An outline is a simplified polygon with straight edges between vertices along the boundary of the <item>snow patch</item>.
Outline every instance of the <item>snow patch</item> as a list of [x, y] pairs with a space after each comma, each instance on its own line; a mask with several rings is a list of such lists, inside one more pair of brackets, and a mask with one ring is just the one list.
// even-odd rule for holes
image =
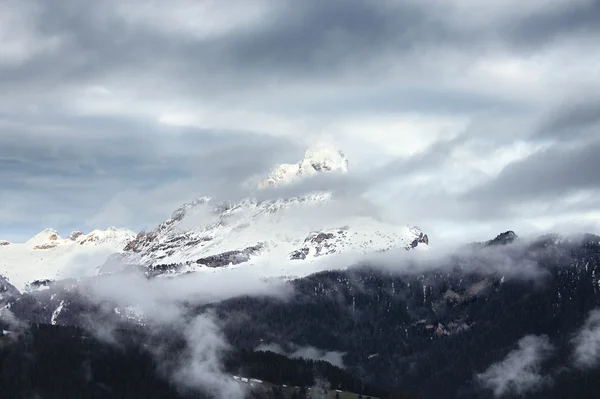
[[61, 301], [59, 306], [55, 309], [53, 313], [52, 312], [51, 323], [52, 325], [56, 325], [57, 324], [56, 321], [58, 317], [62, 311], [64, 307], [64, 301], [65, 300]]

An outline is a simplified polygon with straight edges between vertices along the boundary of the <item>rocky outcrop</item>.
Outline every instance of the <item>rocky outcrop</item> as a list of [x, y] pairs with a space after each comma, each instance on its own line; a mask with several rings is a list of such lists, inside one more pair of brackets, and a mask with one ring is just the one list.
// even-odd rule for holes
[[52, 249], [57, 247], [58, 243], [54, 242], [52, 243], [47, 243], [39, 245], [34, 246], [33, 249], [36, 250], [43, 250]]
[[260, 244], [258, 245], [245, 248], [243, 250], [229, 251], [215, 255], [209, 256], [195, 260], [197, 264], [213, 268], [239, 264], [248, 261], [251, 255], [253, 255], [260, 251], [264, 246]]
[[312, 255], [316, 257], [327, 254], [335, 253], [335, 241], [345, 238], [344, 230], [339, 230], [335, 232], [319, 232], [311, 233], [304, 241], [305, 246], [291, 253], [289, 258], [292, 260], [304, 260], [310, 254], [312, 248]]
[[518, 239], [518, 238], [517, 234], [513, 231], [508, 231], [500, 234], [495, 238], [486, 242], [487, 247], [488, 246], [499, 245], [504, 245], [509, 244], [513, 242]]
[[10, 242], [5, 240], [0, 240], [0, 246], [6, 246], [10, 245]]
[[48, 279], [45, 279], [41, 280], [36, 280], [32, 282], [27, 285], [26, 291], [33, 291], [46, 288], [49, 288], [50, 286], [53, 282], [53, 280]]
[[466, 245], [466, 247], [475, 248], [483, 248], [487, 247], [503, 245], [507, 245], [512, 243], [518, 239], [518, 235], [513, 231], [509, 230], [498, 235], [493, 239], [487, 241], [481, 242], [474, 242], [470, 244]]
[[424, 245], [429, 245], [429, 241], [428, 236], [421, 231], [418, 233], [418, 237], [417, 237], [411, 242], [410, 247], [411, 248], [415, 248], [421, 243], [426, 244]]
[[151, 233], [141, 232], [140, 231], [134, 239], [127, 243], [124, 249], [126, 251], [140, 252], [142, 248], [146, 242], [151, 242], [156, 237], [156, 233], [150, 232]]
[[225, 252], [200, 258], [195, 261], [189, 261], [181, 263], [159, 264], [151, 266], [147, 269], [145, 273], [147, 277], [156, 277], [162, 275], [174, 275], [183, 274], [195, 271], [200, 267], [218, 268], [241, 264], [250, 260], [251, 256], [256, 255], [264, 246], [262, 243], [257, 245], [248, 247], [242, 250], [230, 251]]
[[84, 233], [80, 231], [74, 231], [69, 235], [67, 239], [72, 241], [76, 241], [78, 237], [82, 236]]

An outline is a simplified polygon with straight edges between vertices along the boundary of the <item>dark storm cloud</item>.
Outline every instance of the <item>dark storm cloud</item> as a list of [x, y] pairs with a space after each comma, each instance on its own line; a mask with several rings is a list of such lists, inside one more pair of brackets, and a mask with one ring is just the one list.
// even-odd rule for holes
[[[333, 186], [356, 195], [397, 181], [403, 185], [393, 207], [403, 222], [446, 220], [461, 224], [512, 216], [521, 201], [541, 201], [557, 212], [556, 196], [598, 188], [595, 136], [600, 118], [597, 97], [580, 95], [579, 86], [596, 92], [593, 80], [594, 51], [581, 50], [599, 31], [599, 1], [531, 3], [519, 8], [512, 2], [483, 3], [432, 1], [265, 1], [266, 18], [242, 23], [215, 34], [195, 36], [180, 18], [194, 2], [145, 2], [155, 17], [135, 15], [139, 8], [121, 9], [123, 2], [40, 1], [7, 1], [5, 10], [25, 16], [22, 25], [33, 41], [54, 40], [58, 43], [43, 51], [33, 51], [26, 39], [23, 59], [0, 64], [0, 160], [4, 227], [20, 218], [25, 223], [57, 222], [69, 226], [84, 218], [91, 223], [148, 224], [196, 195], [242, 195], [235, 183], [265, 172], [271, 164], [298, 160], [304, 135], [332, 131], [345, 139], [346, 127], [373, 117], [374, 126], [344, 141], [366, 155], [406, 145], [423, 133], [409, 123], [389, 127], [389, 138], [379, 134], [378, 116], [402, 119], [407, 112], [435, 122], [439, 118], [465, 116], [470, 122], [462, 132], [436, 132], [428, 148], [389, 161], [381, 169], [365, 155], [361, 175], [338, 181], [316, 181], [316, 186]], [[459, 157], [465, 148], [494, 163], [495, 150], [521, 141], [530, 146], [543, 142], [549, 149], [512, 162], [498, 174], [473, 167]], [[167, 126], [156, 122], [172, 114], [191, 115], [195, 128]], [[378, 149], [352, 143], [373, 134], [383, 137]], [[223, 6], [222, 15], [247, 12], [247, 1]], [[136, 219], [120, 223], [122, 205], [136, 208]], [[459, 175], [477, 182], [450, 191], [448, 181], [459, 181]], [[290, 132], [275, 122], [307, 123]], [[567, 77], [567, 89], [555, 82], [559, 71]], [[42, 217], [49, 207], [55, 214], [51, 220]], [[598, 205], [583, 201], [579, 205], [590, 210]], [[106, 94], [85, 94], [93, 86]], [[541, 123], [529, 128], [538, 115], [544, 115]], [[578, 144], [581, 139], [592, 143], [586, 148]], [[169, 14], [172, 9], [184, 10], [183, 14]], [[280, 135], [277, 140], [263, 133]], [[419, 183], [420, 176], [432, 179]], [[536, 69], [538, 60], [545, 68]]]
[[452, 12], [452, 4], [405, 1], [374, 2], [359, 0], [349, 1], [335, 0], [326, 2], [310, 0], [302, 2], [288, 1], [269, 3], [274, 10], [269, 19], [255, 26], [238, 28], [223, 35], [199, 40], [190, 37], [186, 39], [133, 23], [113, 12], [114, 4], [108, 1], [100, 2], [52, 1], [35, 3], [41, 9], [34, 23], [39, 35], [62, 38], [62, 46], [60, 51], [35, 58], [23, 65], [3, 71], [3, 85], [34, 84], [47, 80], [76, 82], [92, 78], [102, 78], [114, 71], [133, 71], [175, 74], [186, 82], [173, 82], [180, 90], [213, 89], [233, 89], [232, 81], [249, 86], [259, 81], [272, 81], [291, 76], [313, 80], [322, 77], [343, 76], [371, 64], [375, 65], [374, 73], [384, 73], [401, 60], [409, 67], [419, 62], [415, 59], [429, 48], [450, 48], [461, 51], [480, 52], [496, 41], [515, 47], [529, 43], [529, 47], [540, 45], [551, 36], [552, 29], [562, 32], [576, 32], [586, 26], [595, 27], [593, 15], [598, 12], [596, 5], [577, 4], [568, 8], [559, 7], [513, 18], [509, 26], [492, 21], [497, 34], [491, 35], [489, 27], [474, 27], [463, 22], [473, 18], [466, 9], [462, 12]]
[[568, 195], [578, 190], [600, 189], [600, 158], [598, 154], [600, 150], [600, 142], [596, 141], [592, 144], [575, 148], [564, 148], [556, 146], [544, 151], [534, 154], [527, 158], [509, 165], [503, 170], [497, 178], [467, 193], [466, 198], [477, 202], [484, 201], [499, 204], [504, 202], [511, 203], [532, 200], [551, 200], [555, 198]]
[[[572, 212], [585, 212], [600, 209], [600, 202], [594, 197], [581, 199], [573, 203], [563, 203], [568, 197], [583, 191], [592, 192], [600, 190], [600, 159], [597, 155], [600, 150], [600, 142], [596, 141], [592, 144], [574, 148], [559, 146], [554, 146], [508, 165], [496, 176], [463, 192], [453, 193], [434, 185], [428, 185], [418, 190], [401, 189], [395, 198], [397, 202], [402, 204], [402, 214], [405, 218], [412, 215], [420, 220], [453, 220], [466, 223], [499, 220], [512, 221], [523, 213], [518, 207], [533, 203], [537, 204], [534, 210], [526, 211], [528, 217], [537, 216], [554, 216]], [[444, 144], [426, 153], [419, 159], [424, 162], [414, 169], [421, 172], [442, 167], [447, 157]], [[410, 162], [405, 162], [405, 168], [412, 169]], [[398, 176], [404, 176], [399, 170]], [[451, 147], [451, 142], [445, 143]]]
[[229, 43], [216, 43], [226, 45], [227, 56], [234, 60], [235, 64], [270, 69], [275, 68], [301, 75], [311, 75], [323, 73], [327, 75], [344, 73], [345, 69], [357, 63], [362, 64], [370, 60], [364, 56], [385, 56], [389, 50], [401, 54], [426, 44], [457, 40], [458, 33], [446, 25], [444, 21], [439, 21], [417, 3], [399, 2], [392, 4], [388, 2], [348, 1], [335, 0], [326, 2], [311, 0], [303, 2], [287, 2], [272, 23], [247, 35], [231, 38]]
[[[48, 120], [33, 122], [26, 128], [0, 128], [0, 161], [5, 167], [4, 172], [18, 173], [20, 178], [27, 175], [55, 177], [86, 178], [93, 174], [100, 176], [118, 176], [126, 173], [137, 181], [144, 179], [160, 180], [185, 175], [207, 175], [230, 176], [233, 182], [255, 173], [263, 172], [276, 160], [281, 160], [288, 153], [297, 149], [285, 139], [270, 138], [249, 132], [224, 131], [188, 128], [162, 127], [155, 124], [144, 124], [113, 118], [74, 117], [53, 120], [54, 125], [58, 123], [63, 134], [42, 134], [43, 126]], [[9, 173], [0, 178], [10, 178]]]
[[566, 141], [578, 140], [584, 137], [596, 138], [600, 136], [600, 99], [596, 94], [582, 97], [584, 98], [569, 99], [562, 102], [552, 110], [542, 123], [537, 134], [538, 137], [558, 138]]
[[551, 44], [556, 40], [575, 35], [597, 35], [600, 31], [600, 0], [584, 0], [580, 1], [566, 2], [557, 6], [550, 4], [537, 12], [523, 17], [507, 25], [507, 36], [515, 46], [521, 46], [530, 50], [537, 47]]
[[[456, 35], [441, 21], [434, 21], [422, 7], [407, 3], [399, 3], [393, 6], [363, 1], [339, 1], [323, 2], [310, 0], [305, 2], [272, 2], [277, 11], [271, 19], [252, 29], [239, 28], [223, 36], [204, 40], [195, 40], [166, 35], [148, 28], [135, 25], [112, 12], [110, 2], [86, 2], [64, 1], [38, 2], [41, 10], [36, 20], [36, 27], [41, 35], [63, 37], [63, 51], [41, 57], [11, 70], [3, 70], [4, 84], [13, 85], [26, 79], [29, 84], [49, 79], [84, 80], [93, 77], [100, 77], [113, 70], [141, 68], [178, 74], [186, 79], [182, 89], [192, 83], [210, 89], [226, 71], [228, 79], [234, 78], [233, 74], [269, 80], [269, 72], [315, 78], [315, 74], [335, 75], [355, 63], [364, 64], [371, 56], [380, 57], [390, 50], [400, 54], [425, 42], [434, 43], [448, 40]], [[208, 72], [221, 72], [209, 77]], [[65, 53], [77, 56], [64, 58]]]

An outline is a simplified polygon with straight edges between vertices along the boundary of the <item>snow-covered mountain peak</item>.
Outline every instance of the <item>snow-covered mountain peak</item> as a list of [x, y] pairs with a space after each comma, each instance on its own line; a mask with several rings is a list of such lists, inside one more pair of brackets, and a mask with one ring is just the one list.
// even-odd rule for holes
[[[0, 273], [19, 290], [27, 290], [34, 281], [115, 272], [128, 265], [146, 266], [149, 275], [176, 274], [240, 265], [255, 266], [258, 274], [280, 273], [289, 276], [292, 269], [296, 274], [311, 270], [307, 265], [328, 256], [344, 254], [361, 254], [398, 247], [407, 249], [428, 247], [428, 238], [419, 228], [386, 223], [372, 213], [363, 211], [362, 202], [355, 203], [355, 198], [338, 197], [326, 189], [318, 192], [307, 192], [302, 195], [265, 199], [250, 197], [239, 200], [222, 202], [208, 197], [199, 197], [177, 208], [169, 218], [150, 231], [137, 233], [114, 227], [87, 233], [76, 231], [62, 239], [55, 229], [46, 229], [25, 243], [0, 246]], [[295, 164], [277, 165], [259, 187], [286, 184], [321, 173], [347, 173], [348, 161], [343, 152], [330, 145], [320, 145], [306, 150], [302, 160]], [[265, 265], [277, 265], [277, 270], [266, 271]], [[268, 190], [260, 194], [278, 194]]]
[[117, 228], [112, 226], [104, 230], [94, 230], [87, 234], [81, 234], [77, 235], [74, 241], [81, 245], [97, 245], [107, 243], [121, 244], [121, 243], [125, 244], [135, 237], [136, 233], [127, 229]]
[[299, 163], [309, 169], [308, 165], [312, 166], [315, 171], [339, 171], [344, 173], [348, 171], [348, 159], [342, 151], [330, 145], [320, 145], [308, 149], [305, 153], [304, 159]]
[[[141, 233], [124, 247], [125, 253], [109, 262], [112, 266], [115, 260], [124, 264], [141, 264], [147, 266], [153, 275], [168, 272], [182, 273], [225, 266], [242, 264], [255, 265], [273, 261], [277, 264], [294, 267], [303, 261], [310, 262], [327, 255], [347, 253], [363, 253], [399, 247], [408, 249], [428, 246], [428, 237], [417, 227], [391, 225], [357, 210], [356, 205], [327, 191], [319, 191], [297, 196], [264, 200], [249, 197], [236, 202], [217, 202], [208, 197], [200, 197], [181, 206], [172, 213], [171, 218], [163, 222], [154, 230]], [[259, 188], [283, 185], [321, 173], [346, 173], [348, 169], [348, 160], [342, 151], [330, 145], [318, 145], [306, 151], [302, 160], [295, 164], [282, 164], [274, 167], [266, 179], [259, 183]]]
[[320, 172], [335, 172], [346, 173], [348, 170], [348, 159], [342, 151], [330, 145], [318, 145], [307, 150], [302, 160], [294, 164], [280, 164], [275, 166], [270, 172], [266, 179], [259, 183], [259, 188], [265, 188], [289, 183], [298, 179], [314, 175]]
[[184, 204], [173, 212], [171, 216], [171, 220], [179, 221], [183, 219], [190, 210], [198, 206], [199, 205], [206, 204], [212, 199], [206, 196], [204, 197], [199, 197], [192, 201]]
[[29, 285], [36, 281], [53, 280], [77, 276], [88, 276], [96, 274], [99, 266], [103, 264], [109, 255], [122, 251], [126, 244], [135, 238], [136, 234], [132, 231], [109, 226], [106, 230], [94, 230], [89, 233], [74, 232], [64, 239], [53, 229], [45, 229], [24, 243], [12, 243], [0, 247], [0, 275], [22, 292], [28, 289]]
[[55, 229], [47, 228], [34, 236], [23, 244], [26, 248], [31, 248], [35, 250], [47, 250], [55, 248], [59, 246], [78, 244], [83, 245], [97, 245], [107, 243], [113, 243], [117, 245], [125, 244], [135, 237], [135, 233], [130, 230], [118, 228], [112, 226], [104, 230], [96, 229], [87, 234], [79, 231], [73, 232], [64, 240]]
[[42, 231], [31, 238], [25, 244], [29, 246], [34, 247], [47, 244], [56, 243], [62, 239], [56, 230], [51, 228], [47, 228]]

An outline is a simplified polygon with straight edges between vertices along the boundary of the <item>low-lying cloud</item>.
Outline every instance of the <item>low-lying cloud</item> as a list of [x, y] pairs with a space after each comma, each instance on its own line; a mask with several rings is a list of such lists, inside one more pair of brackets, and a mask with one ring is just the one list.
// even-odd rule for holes
[[552, 379], [541, 374], [541, 367], [544, 361], [547, 359], [554, 349], [547, 336], [540, 336], [528, 335], [519, 340], [518, 344], [518, 348], [513, 350], [501, 361], [492, 365], [484, 372], [477, 375], [477, 379], [481, 385], [492, 390], [497, 398], [507, 394], [515, 394], [520, 395], [540, 389], [552, 383]]
[[597, 366], [600, 362], [600, 309], [596, 309], [591, 311], [583, 326], [576, 334], [572, 340], [572, 344], [574, 345], [573, 356], [574, 365], [582, 369], [589, 369]]
[[285, 348], [283, 346], [276, 343], [271, 343], [269, 344], [262, 344], [255, 348], [255, 351], [268, 351], [282, 355], [291, 358], [299, 358], [320, 361], [324, 361], [341, 368], [344, 368], [343, 357], [345, 353], [337, 351], [329, 351], [317, 348], [309, 345], [301, 346], [288, 343]]
[[217, 398], [244, 398], [244, 391], [241, 385], [232, 381], [231, 377], [227, 376], [222, 367], [222, 357], [229, 347], [213, 317], [209, 314], [203, 314], [195, 317], [193, 321], [186, 326], [184, 332], [187, 344], [186, 352], [179, 361], [173, 376], [175, 381], [182, 385], [202, 390], [212, 397]]
[[343, 254], [329, 258], [318, 260], [314, 265], [310, 265], [314, 271], [344, 269], [350, 266], [367, 266], [385, 270], [400, 275], [418, 275], [432, 271], [440, 271], [451, 272], [459, 269], [463, 272], [485, 275], [495, 275], [542, 282], [548, 271], [539, 265], [539, 254], [531, 249], [532, 238], [522, 238], [510, 244], [485, 246], [448, 244], [438, 246], [434, 241], [429, 247], [420, 246], [416, 249], [407, 251], [403, 248], [394, 248], [387, 251], [362, 254]]
[[[148, 279], [140, 272], [135, 271], [110, 274], [82, 281], [78, 289], [91, 301], [102, 304], [107, 311], [112, 312], [111, 307], [135, 309], [148, 329], [159, 331], [165, 328], [181, 331], [186, 345], [182, 355], [174, 363], [168, 374], [175, 383], [186, 389], [200, 390], [215, 398], [240, 399], [244, 397], [244, 392], [240, 385], [224, 372], [221, 359], [230, 347], [214, 315], [207, 313], [200, 313], [196, 310], [199, 306], [237, 296], [246, 295], [268, 296], [284, 299], [290, 292], [290, 286], [280, 281], [266, 282], [250, 270], [242, 270], [238, 273], [193, 273], [173, 278], [160, 278]], [[111, 326], [104, 325], [96, 326], [94, 320], [90, 320], [90, 328], [96, 331], [99, 326], [102, 334], [95, 336], [117, 344], [113, 336]], [[166, 355], [160, 348], [149, 348], [159, 361]]]
[[17, 318], [10, 309], [4, 307], [0, 309], [0, 321], [8, 326], [10, 333], [17, 333], [21, 332], [27, 328], [27, 325]]
[[280, 281], [266, 281], [261, 278], [249, 268], [239, 268], [233, 272], [214, 272], [210, 271], [191, 273], [173, 278], [162, 278], [148, 279], [140, 272], [135, 271], [113, 274], [82, 281], [80, 290], [86, 294], [91, 300], [112, 302], [120, 307], [137, 306], [146, 318], [157, 323], [168, 323], [181, 319], [184, 305], [201, 305], [224, 300], [232, 297], [244, 295], [270, 296], [284, 298], [290, 291], [290, 286]]

